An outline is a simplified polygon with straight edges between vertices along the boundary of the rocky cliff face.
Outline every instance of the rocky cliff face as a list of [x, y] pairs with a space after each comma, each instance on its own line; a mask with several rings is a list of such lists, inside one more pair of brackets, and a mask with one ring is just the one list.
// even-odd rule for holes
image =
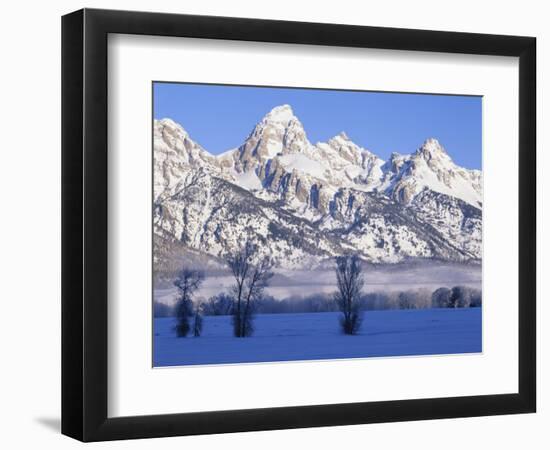
[[[310, 144], [302, 125], [289, 105], [282, 105], [269, 112], [255, 127], [240, 147], [214, 157], [191, 139], [183, 127], [169, 119], [154, 122], [154, 228], [156, 236], [165, 243], [170, 240], [182, 247], [217, 259], [238, 248], [244, 240], [251, 239], [261, 244], [262, 251], [271, 255], [280, 266], [291, 267], [318, 265], [336, 255], [356, 251], [363, 259], [374, 262], [398, 262], [408, 258], [437, 258], [457, 261], [480, 260], [481, 254], [482, 172], [458, 167], [435, 139], [429, 139], [411, 155], [393, 154], [387, 162], [352, 142], [343, 132], [324, 143]], [[168, 245], [157, 245], [155, 259], [166, 258]]]

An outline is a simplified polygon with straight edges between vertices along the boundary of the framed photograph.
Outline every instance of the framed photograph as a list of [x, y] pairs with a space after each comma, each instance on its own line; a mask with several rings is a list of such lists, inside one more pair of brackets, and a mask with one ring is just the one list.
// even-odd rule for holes
[[92, 441], [536, 412], [535, 176], [536, 172], [536, 38], [324, 24], [84, 9], [62, 17], [62, 174], [63, 178], [62, 433], [83, 441]]

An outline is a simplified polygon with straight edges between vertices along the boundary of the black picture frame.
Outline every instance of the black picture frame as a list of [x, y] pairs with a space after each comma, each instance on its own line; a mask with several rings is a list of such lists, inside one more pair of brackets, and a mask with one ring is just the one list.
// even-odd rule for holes
[[[535, 412], [536, 406], [536, 73], [536, 38], [530, 37], [462, 33], [234, 18], [84, 9], [62, 17], [62, 433], [83, 441], [92, 441], [342, 425]], [[271, 408], [109, 418], [107, 414], [108, 387], [107, 366], [107, 265], [108, 244], [107, 217], [107, 38], [110, 33], [249, 41], [488, 55], [519, 56], [519, 290], [517, 294], [519, 310], [519, 384], [517, 393], [461, 397]]]

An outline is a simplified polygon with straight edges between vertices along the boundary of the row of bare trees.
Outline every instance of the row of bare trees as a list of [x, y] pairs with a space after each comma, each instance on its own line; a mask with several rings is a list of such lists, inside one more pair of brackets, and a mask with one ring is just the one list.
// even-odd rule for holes
[[[254, 303], [260, 299], [270, 279], [273, 275], [271, 260], [267, 257], [258, 257], [258, 249], [256, 245], [247, 241], [240, 250], [226, 257], [226, 263], [234, 279], [234, 284], [232, 290], [232, 301], [231, 310], [234, 337], [246, 337], [251, 336], [254, 330], [253, 320], [254, 314]], [[186, 337], [192, 329], [195, 338], [201, 335], [203, 321], [200, 304], [194, 305], [193, 296], [203, 282], [205, 277], [203, 271], [184, 268], [176, 276], [174, 283], [178, 290], [178, 298], [175, 309], [176, 321], [176, 333], [178, 337]]]
[[[260, 299], [272, 276], [272, 260], [268, 257], [260, 257], [257, 245], [247, 241], [240, 250], [226, 257], [226, 263], [232, 275], [234, 282], [232, 289], [231, 308], [233, 331], [233, 335], [238, 338], [251, 336], [254, 330], [254, 304]], [[345, 255], [336, 258], [336, 270], [337, 291], [334, 295], [334, 299], [342, 314], [340, 318], [340, 326], [344, 334], [353, 335], [359, 331], [362, 322], [361, 299], [361, 291], [364, 285], [361, 261], [356, 255]], [[186, 337], [191, 330], [195, 338], [201, 335], [203, 321], [200, 304], [194, 305], [193, 296], [200, 287], [205, 277], [202, 271], [184, 268], [177, 274], [174, 284], [177, 288], [179, 293], [175, 309], [176, 321], [176, 333], [178, 337]]]

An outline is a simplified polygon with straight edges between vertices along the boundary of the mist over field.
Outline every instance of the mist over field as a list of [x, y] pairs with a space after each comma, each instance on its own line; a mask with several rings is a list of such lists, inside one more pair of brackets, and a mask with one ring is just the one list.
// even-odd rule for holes
[[[433, 291], [441, 287], [451, 288], [458, 285], [481, 289], [482, 269], [481, 264], [462, 264], [439, 262], [413, 262], [389, 265], [380, 265], [364, 264], [365, 280], [363, 293], [382, 292], [388, 293], [411, 290], [428, 290]], [[328, 268], [314, 270], [299, 270], [275, 269], [275, 274], [266, 290], [266, 294], [278, 299], [293, 297], [304, 297], [316, 294], [332, 294], [336, 289], [335, 270]], [[205, 280], [198, 291], [196, 297], [206, 299], [218, 294], [225, 292], [229, 293], [232, 286], [233, 280], [228, 271], [219, 270], [215, 272], [207, 272]], [[177, 289], [166, 281], [156, 283], [154, 290], [154, 300], [160, 303], [171, 305], [176, 301]]]

